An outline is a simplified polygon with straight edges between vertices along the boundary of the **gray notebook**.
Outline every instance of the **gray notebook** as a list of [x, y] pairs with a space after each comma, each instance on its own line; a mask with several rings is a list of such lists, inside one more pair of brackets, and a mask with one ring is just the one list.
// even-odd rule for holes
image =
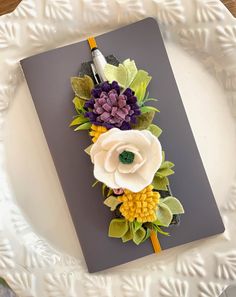
[[[85, 154], [84, 150], [91, 142], [86, 132], [77, 133], [68, 127], [74, 114], [74, 108], [72, 103], [73, 93], [70, 83], [70, 76], [77, 76], [82, 62], [91, 61], [91, 55], [87, 40], [24, 59], [21, 63], [55, 166], [67, 201], [88, 268], [89, 272], [97, 272], [153, 253], [153, 248], [149, 240], [137, 246], [132, 242], [123, 243], [118, 239], [108, 237], [108, 225], [114, 214], [104, 205], [100, 187], [90, 187], [94, 181], [92, 164], [89, 157]], [[167, 158], [175, 163], [175, 174], [169, 178], [173, 194], [180, 199], [185, 209], [185, 213], [181, 218], [181, 225], [169, 228], [170, 236], [158, 235], [163, 250], [223, 232], [224, 226], [199, 154], [175, 80], [158, 25], [154, 19], [149, 18], [96, 37], [99, 48], [107, 56], [113, 53], [121, 62], [127, 58], [134, 59], [138, 68], [147, 70], [153, 78], [149, 86], [150, 96], [160, 99], [155, 105], [161, 111], [156, 117], [154, 123], [158, 124], [164, 131], [160, 139]]]

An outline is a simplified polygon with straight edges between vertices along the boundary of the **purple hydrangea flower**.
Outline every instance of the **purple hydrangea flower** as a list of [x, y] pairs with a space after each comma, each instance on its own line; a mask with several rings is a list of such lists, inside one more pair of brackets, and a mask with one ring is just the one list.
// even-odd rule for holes
[[87, 116], [93, 124], [107, 127], [109, 129], [114, 127], [118, 127], [122, 130], [126, 130], [131, 129], [130, 123], [135, 123], [137, 116], [141, 114], [140, 109], [137, 103], [137, 99], [132, 90], [128, 88], [121, 94], [121, 89], [117, 82], [113, 81], [112, 83], [105, 82], [96, 87], [92, 91], [92, 98], [86, 102], [84, 106], [87, 111], [85, 114], [86, 118]]

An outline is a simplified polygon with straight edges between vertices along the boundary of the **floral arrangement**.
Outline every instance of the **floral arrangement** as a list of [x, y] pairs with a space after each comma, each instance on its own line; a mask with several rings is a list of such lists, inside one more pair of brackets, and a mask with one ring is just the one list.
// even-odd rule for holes
[[121, 238], [124, 243], [131, 240], [137, 245], [143, 242], [158, 232], [166, 235], [170, 234], [162, 229], [171, 225], [177, 215], [184, 213], [184, 209], [179, 200], [171, 195], [168, 177], [174, 173], [173, 169], [174, 165], [172, 162], [165, 160], [165, 154], [160, 143], [159, 138], [162, 132], [161, 128], [153, 123], [154, 115], [160, 111], [147, 103], [157, 100], [149, 97], [147, 89], [152, 77], [144, 70], [138, 70], [134, 61], [128, 59], [117, 66], [107, 64], [104, 70], [107, 81], [95, 86], [92, 78], [87, 75], [71, 78], [72, 87], [75, 94], [73, 101], [76, 113], [70, 126], [74, 126], [74, 131], [88, 130], [92, 143], [85, 151], [89, 155], [94, 166], [94, 175], [96, 179], [94, 185], [101, 181], [104, 203], [115, 214], [110, 223], [108, 234], [110, 237]]

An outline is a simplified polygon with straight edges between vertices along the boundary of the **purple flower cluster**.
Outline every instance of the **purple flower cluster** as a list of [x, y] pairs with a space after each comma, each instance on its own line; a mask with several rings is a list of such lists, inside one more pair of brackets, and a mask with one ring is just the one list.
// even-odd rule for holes
[[128, 88], [121, 94], [121, 89], [117, 82], [113, 81], [112, 83], [105, 82], [96, 87], [92, 91], [92, 98], [86, 102], [84, 106], [87, 111], [85, 114], [86, 118], [87, 116], [93, 124], [107, 127], [109, 129], [114, 127], [118, 127], [122, 130], [126, 130], [131, 129], [130, 123], [135, 123], [137, 115], [140, 115], [140, 109], [137, 103], [137, 99], [132, 90]]

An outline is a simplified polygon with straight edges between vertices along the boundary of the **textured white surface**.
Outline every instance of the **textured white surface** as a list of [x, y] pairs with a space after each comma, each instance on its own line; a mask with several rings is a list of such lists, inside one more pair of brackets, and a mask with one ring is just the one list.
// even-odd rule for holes
[[[236, 112], [236, 22], [219, 0], [100, 0], [47, 0], [41, 1], [23, 0], [15, 12], [0, 19], [0, 183], [0, 275], [4, 276], [15, 291], [22, 297], [81, 297], [85, 296], [128, 297], [144, 296], [151, 297], [214, 297], [218, 296], [227, 285], [236, 281], [236, 215], [235, 151], [236, 147], [235, 120], [232, 115]], [[159, 255], [152, 255], [105, 272], [89, 275], [87, 271], [57, 176], [25, 82], [17, 63], [21, 58], [59, 46], [81, 40], [93, 33], [104, 32], [146, 17], [151, 15], [159, 20], [169, 56], [190, 122], [212, 187], [227, 229], [224, 234], [165, 251]]]

